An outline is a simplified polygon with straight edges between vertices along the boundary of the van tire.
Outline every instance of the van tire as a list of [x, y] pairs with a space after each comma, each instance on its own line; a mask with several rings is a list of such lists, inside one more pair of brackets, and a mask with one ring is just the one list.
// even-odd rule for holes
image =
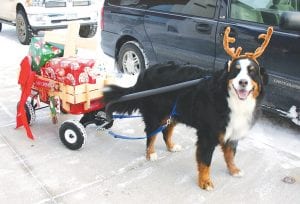
[[2, 30], [2, 23], [0, 23], [0, 33]]
[[30, 26], [28, 22], [26, 13], [22, 10], [18, 10], [17, 12], [16, 21], [16, 28], [17, 36], [21, 44], [28, 45], [30, 43], [32, 35], [32, 33], [30, 29]]
[[125, 74], [132, 75], [138, 75], [141, 71], [145, 70], [145, 58], [142, 52], [140, 44], [135, 41], [131, 41], [124, 43], [121, 47], [118, 56], [117, 64], [119, 69], [119, 70]]

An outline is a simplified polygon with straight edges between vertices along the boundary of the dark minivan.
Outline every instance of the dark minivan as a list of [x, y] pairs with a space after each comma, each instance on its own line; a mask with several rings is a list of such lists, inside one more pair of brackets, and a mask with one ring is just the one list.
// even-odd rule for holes
[[105, 0], [102, 12], [101, 29], [101, 46], [105, 53], [115, 58], [120, 71], [129, 74], [136, 74], [151, 65], [158, 63], [169, 61], [194, 64], [203, 69], [212, 71], [223, 68], [225, 61], [229, 59], [223, 48], [222, 42], [224, 30], [227, 26], [231, 27], [231, 36], [236, 38], [236, 42], [230, 46], [236, 47], [241, 46], [244, 51], [253, 51], [262, 43], [257, 37], [260, 33], [264, 33], [271, 24], [275, 29], [269, 47], [259, 60], [261, 65], [267, 69], [269, 74], [269, 82], [263, 107], [291, 119], [295, 124], [300, 125], [300, 0], [159, 0]]

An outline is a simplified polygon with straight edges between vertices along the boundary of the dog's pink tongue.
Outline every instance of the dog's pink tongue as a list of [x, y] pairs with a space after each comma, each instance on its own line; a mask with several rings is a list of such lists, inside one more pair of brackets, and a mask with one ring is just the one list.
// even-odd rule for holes
[[245, 100], [246, 99], [248, 95], [248, 91], [244, 90], [239, 90], [238, 93], [238, 95], [241, 100]]

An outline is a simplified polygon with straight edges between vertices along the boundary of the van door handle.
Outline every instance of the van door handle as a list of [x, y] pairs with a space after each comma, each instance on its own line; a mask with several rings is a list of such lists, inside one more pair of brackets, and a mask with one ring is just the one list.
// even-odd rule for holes
[[195, 28], [198, 32], [210, 32], [211, 30], [211, 26], [209, 24], [205, 23], [196, 23]]

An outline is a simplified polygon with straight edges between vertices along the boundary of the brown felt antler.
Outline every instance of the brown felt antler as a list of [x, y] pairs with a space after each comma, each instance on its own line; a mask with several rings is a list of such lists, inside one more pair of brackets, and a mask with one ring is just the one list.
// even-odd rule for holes
[[239, 47], [235, 50], [235, 48], [231, 48], [229, 47], [229, 43], [233, 43], [235, 42], [235, 38], [231, 37], [229, 37], [230, 30], [230, 26], [225, 29], [223, 41], [224, 50], [232, 57], [232, 60], [242, 57], [245, 57], [250, 58], [256, 61], [257, 58], [261, 56], [268, 45], [270, 41], [273, 31], [273, 27], [268, 27], [267, 33], [265, 34], [260, 34], [258, 38], [259, 39], [264, 39], [264, 40], [261, 46], [256, 49], [254, 53], [250, 52], [246, 52], [244, 55], [240, 55], [243, 48]]
[[225, 50], [232, 58], [233, 59], [235, 59], [239, 57], [242, 50], [242, 49], [243, 48], [239, 47], [235, 50], [235, 48], [231, 48], [229, 47], [229, 43], [233, 43], [235, 42], [235, 38], [231, 37], [229, 37], [230, 29], [231, 31], [230, 27], [227, 27], [224, 33], [223, 44], [223, 46]]
[[256, 49], [254, 53], [251, 53], [247, 52], [244, 54], [248, 57], [253, 58], [251, 59], [256, 59], [262, 55], [269, 43], [273, 32], [273, 27], [268, 27], [267, 33], [265, 34], [260, 34], [258, 38], [258, 39], [262, 39], [264, 40], [261, 46]]

